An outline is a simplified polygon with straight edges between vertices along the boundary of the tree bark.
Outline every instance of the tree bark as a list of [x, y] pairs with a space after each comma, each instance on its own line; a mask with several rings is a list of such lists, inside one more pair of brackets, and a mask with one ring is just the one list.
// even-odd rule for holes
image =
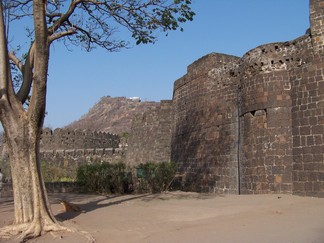
[[45, 185], [42, 178], [40, 169], [39, 148], [40, 135], [44, 120], [46, 101], [46, 90], [49, 54], [49, 45], [45, 15], [45, 10], [46, 4], [44, 0], [33, 0], [34, 12], [35, 34], [35, 44], [31, 48], [35, 48], [35, 52], [30, 52], [34, 57], [34, 62], [32, 66], [25, 69], [22, 74], [31, 78], [31, 71], [33, 84], [30, 104], [27, 110], [25, 110], [21, 101], [16, 95], [13, 88], [10, 75], [9, 57], [7, 47], [1, 1], [0, 5], [1, 14], [0, 19], [0, 84], [0, 118], [5, 132], [11, 169], [13, 185], [15, 217], [13, 226], [9, 226], [0, 230], [0, 235], [15, 235], [22, 232], [21, 237], [23, 241], [39, 236], [44, 231], [69, 230], [58, 224], [51, 211], [46, 191]]
[[21, 117], [16, 123], [12, 122], [10, 128], [5, 130], [12, 175], [14, 196], [15, 217], [14, 222], [15, 225], [30, 223], [39, 224], [38, 228], [41, 230], [36, 234], [40, 234], [43, 227], [44, 226], [50, 223], [57, 223], [51, 212], [47, 197], [46, 189], [41, 176], [39, 158], [39, 139], [40, 129], [35, 130], [33, 125], [30, 124], [23, 114], [19, 117]]
[[11, 169], [14, 197], [14, 224], [0, 229], [0, 237], [11, 237], [18, 234], [23, 242], [39, 236], [46, 232], [55, 231], [60, 231], [77, 232], [82, 234], [92, 242], [95, 240], [87, 232], [80, 232], [75, 229], [65, 227], [58, 223], [53, 214], [50, 207], [44, 182], [43, 181], [40, 169], [39, 148], [39, 142], [41, 127], [35, 126], [35, 120], [30, 121], [28, 117], [25, 113], [20, 113], [22, 114], [15, 116], [19, 119], [6, 123], [11, 119], [4, 119], [4, 126], [8, 151]]

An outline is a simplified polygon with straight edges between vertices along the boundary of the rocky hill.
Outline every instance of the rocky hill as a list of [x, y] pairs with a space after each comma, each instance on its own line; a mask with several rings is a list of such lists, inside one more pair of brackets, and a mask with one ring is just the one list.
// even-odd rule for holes
[[130, 131], [132, 118], [137, 114], [140, 114], [159, 105], [159, 102], [141, 102], [136, 99], [130, 99], [123, 97], [117, 97], [115, 98], [108, 96], [101, 98], [98, 103], [93, 106], [89, 111], [78, 120], [72, 123], [65, 127], [71, 129], [87, 129], [95, 131], [109, 132], [119, 134]]

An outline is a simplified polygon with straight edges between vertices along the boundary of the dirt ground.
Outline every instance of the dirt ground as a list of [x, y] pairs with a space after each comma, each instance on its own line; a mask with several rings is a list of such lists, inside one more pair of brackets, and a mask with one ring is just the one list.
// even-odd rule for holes
[[[50, 199], [53, 211], [57, 218], [65, 225], [89, 232], [98, 242], [110, 242], [114, 243], [123, 242], [197, 242], [201, 243], [208, 242], [247, 242], [251, 243], [258, 242], [320, 243], [324, 242], [324, 199], [286, 195], [237, 195], [219, 196], [204, 194], [177, 192], [170, 192], [156, 195], [147, 194], [140, 195], [105, 196], [78, 194], [50, 194]], [[89, 242], [83, 235], [61, 232], [56, 232], [47, 234], [30, 242], [63, 242], [76, 243]], [[0, 198], [0, 227], [10, 224], [13, 219], [13, 203], [12, 198]], [[79, 205], [85, 213], [62, 213], [62, 206], [58, 203], [62, 198]], [[0, 239], [1, 242], [17, 242], [13, 239], [8, 240]]]

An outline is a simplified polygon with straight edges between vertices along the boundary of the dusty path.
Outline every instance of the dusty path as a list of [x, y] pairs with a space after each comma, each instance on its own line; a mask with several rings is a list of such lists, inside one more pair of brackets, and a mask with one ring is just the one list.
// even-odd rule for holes
[[[65, 224], [87, 231], [93, 235], [97, 242], [153, 242], [197, 242], [201, 243], [208, 242], [215, 242], [219, 243], [226, 242], [265, 242], [324, 243], [324, 199], [301, 197], [286, 195], [243, 195], [219, 196], [202, 194], [177, 192], [154, 195], [100, 196], [96, 195], [68, 194], [50, 194], [54, 214]], [[42, 237], [32, 242], [88, 242], [83, 236], [67, 233], [54, 233]], [[1, 198], [0, 203], [0, 227], [9, 224], [12, 219], [13, 211], [13, 204], [11, 198]], [[62, 207], [59, 203], [60, 198], [65, 198], [69, 201], [78, 204], [87, 213], [62, 213]]]

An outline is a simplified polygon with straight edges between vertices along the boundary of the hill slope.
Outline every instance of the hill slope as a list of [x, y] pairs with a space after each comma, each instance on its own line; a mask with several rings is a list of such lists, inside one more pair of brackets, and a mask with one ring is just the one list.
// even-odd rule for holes
[[131, 127], [131, 122], [133, 118], [136, 114], [140, 114], [159, 105], [159, 102], [144, 102], [134, 101], [130, 99], [123, 97], [117, 97], [115, 98], [108, 96], [101, 98], [98, 103], [93, 106], [89, 111], [78, 120], [72, 123], [65, 127], [71, 129], [88, 129], [93, 131], [112, 132], [110, 133], [120, 134], [124, 132], [129, 132]]

